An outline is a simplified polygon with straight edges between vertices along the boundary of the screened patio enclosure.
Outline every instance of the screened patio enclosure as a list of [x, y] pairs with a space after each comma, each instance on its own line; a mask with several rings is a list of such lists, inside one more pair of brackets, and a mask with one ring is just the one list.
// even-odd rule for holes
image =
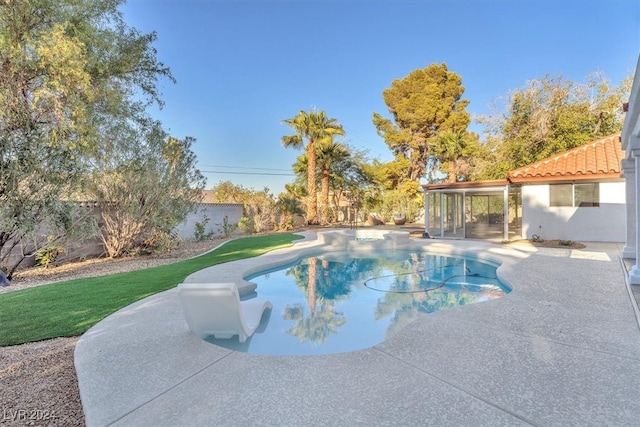
[[425, 236], [451, 238], [471, 238], [505, 240], [520, 239], [522, 234], [522, 197], [521, 186], [514, 187], [505, 182], [501, 185], [489, 185], [485, 182], [467, 183], [439, 184], [423, 186], [425, 193]]

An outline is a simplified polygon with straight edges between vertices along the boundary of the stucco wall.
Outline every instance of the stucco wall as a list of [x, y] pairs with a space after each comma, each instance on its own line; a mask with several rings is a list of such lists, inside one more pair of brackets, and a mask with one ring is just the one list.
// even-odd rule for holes
[[[179, 237], [185, 240], [193, 240], [195, 236], [196, 222], [204, 223], [205, 214], [209, 219], [206, 225], [205, 234], [213, 233], [213, 236], [220, 236], [224, 235], [223, 225], [225, 216], [227, 217], [229, 225], [236, 225], [242, 217], [243, 213], [243, 204], [225, 204], [211, 203], [209, 204], [200, 204], [196, 212], [189, 215], [186, 220], [175, 230]], [[74, 260], [98, 257], [106, 254], [103, 244], [98, 237], [79, 242], [72, 246], [65, 248], [65, 252], [58, 256], [57, 261], [61, 263]], [[12, 265], [22, 259], [23, 247], [19, 245], [12, 250], [12, 254], [7, 261], [7, 264]], [[33, 255], [22, 261], [21, 268], [25, 268], [35, 265], [35, 260]], [[242, 230], [236, 229], [234, 234], [242, 234]], [[100, 214], [98, 209], [94, 209], [95, 216]]]
[[626, 238], [626, 222], [625, 189], [624, 182], [608, 182], [600, 184], [600, 207], [549, 207], [549, 186], [545, 184], [539, 185], [524, 185], [522, 190], [523, 200], [523, 236], [530, 238], [535, 234], [546, 240], [557, 239], [580, 241], [624, 242]]
[[[196, 223], [204, 224], [205, 217], [209, 219], [206, 225], [204, 234], [213, 233], [214, 237], [224, 235], [223, 225], [225, 216], [227, 217], [229, 225], [235, 225], [239, 222], [243, 215], [243, 204], [202, 203], [198, 208], [196, 212], [189, 215], [183, 223], [178, 226], [176, 231], [180, 238], [186, 240], [190, 240], [194, 239], [196, 228]], [[236, 234], [240, 231], [236, 229]]]

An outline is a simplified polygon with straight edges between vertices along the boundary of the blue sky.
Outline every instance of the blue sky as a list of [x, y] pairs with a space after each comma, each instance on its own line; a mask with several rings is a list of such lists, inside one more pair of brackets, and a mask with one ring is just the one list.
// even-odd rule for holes
[[461, 75], [470, 114], [489, 114], [490, 105], [532, 80], [549, 75], [582, 83], [592, 72], [603, 72], [613, 85], [634, 72], [640, 50], [640, 1], [634, 0], [314, 0], [129, 0], [122, 10], [126, 22], [143, 32], [157, 32], [157, 57], [169, 67], [178, 82], [161, 81], [160, 86], [166, 106], [152, 113], [174, 137], [196, 137], [195, 151], [200, 168], [208, 179], [207, 188], [226, 180], [258, 191], [267, 186], [276, 196], [292, 178], [291, 166], [301, 151], [283, 148], [279, 139], [292, 131], [281, 121], [314, 106], [341, 123], [347, 132], [344, 141], [357, 150], [368, 150], [370, 157], [386, 161], [393, 158], [372, 124], [372, 112], [389, 115], [381, 94], [394, 80], [434, 63], [446, 63], [449, 70]]

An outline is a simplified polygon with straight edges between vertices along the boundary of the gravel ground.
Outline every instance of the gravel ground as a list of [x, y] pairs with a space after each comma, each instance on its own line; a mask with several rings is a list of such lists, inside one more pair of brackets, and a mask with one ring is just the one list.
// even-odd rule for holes
[[[78, 337], [54, 339], [8, 347], [0, 347], [0, 424], [10, 426], [84, 426], [85, 422], [78, 387], [73, 356]], [[131, 271], [175, 262], [198, 255], [217, 246], [222, 240], [184, 243], [177, 249], [169, 253], [156, 256], [146, 256], [117, 260], [100, 259], [70, 264], [49, 269], [37, 268], [22, 271], [15, 275], [10, 286], [0, 288], [0, 293], [10, 292], [30, 287], [54, 283], [59, 281]]]

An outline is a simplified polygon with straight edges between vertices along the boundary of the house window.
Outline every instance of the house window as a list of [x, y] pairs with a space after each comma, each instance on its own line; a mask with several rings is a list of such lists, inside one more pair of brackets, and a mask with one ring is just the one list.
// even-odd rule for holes
[[599, 183], [585, 183], [583, 184], [553, 184], [549, 185], [550, 206], [561, 207], [599, 207]]
[[553, 184], [549, 186], [550, 206], [573, 206], [573, 184]]
[[588, 183], [586, 184], [574, 184], [574, 206], [583, 207], [599, 207], [599, 183]]

